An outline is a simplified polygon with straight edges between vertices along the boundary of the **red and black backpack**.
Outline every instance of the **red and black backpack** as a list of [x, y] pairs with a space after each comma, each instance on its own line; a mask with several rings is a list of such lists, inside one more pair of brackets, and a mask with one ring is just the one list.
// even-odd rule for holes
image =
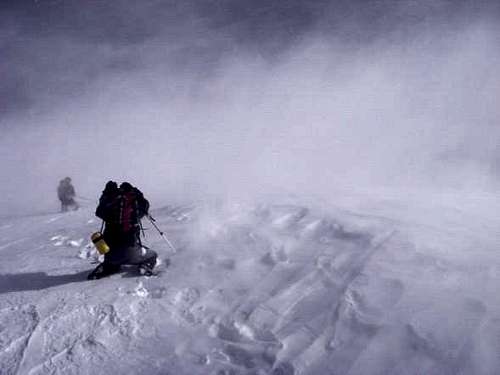
[[119, 205], [120, 209], [119, 218], [119, 222], [124, 232], [128, 232], [138, 226], [139, 220], [138, 207], [137, 200], [137, 196], [134, 191], [124, 192], [125, 193], [120, 194], [119, 199], [120, 200]]

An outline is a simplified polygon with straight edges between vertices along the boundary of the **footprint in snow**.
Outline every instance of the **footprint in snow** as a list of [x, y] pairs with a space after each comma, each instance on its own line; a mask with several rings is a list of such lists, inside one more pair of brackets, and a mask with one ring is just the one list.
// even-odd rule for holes
[[54, 242], [53, 243], [53, 245], [58, 247], [64, 245], [66, 241], [69, 237], [60, 235], [57, 235], [52, 237], [51, 236], [50, 241]]

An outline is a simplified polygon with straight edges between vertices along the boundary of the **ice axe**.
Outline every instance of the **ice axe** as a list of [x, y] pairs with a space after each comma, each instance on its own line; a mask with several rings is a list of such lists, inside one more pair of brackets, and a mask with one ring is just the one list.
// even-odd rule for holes
[[151, 223], [159, 233], [162, 238], [166, 241], [172, 251], [175, 253], [177, 252], [173, 245], [171, 243], [165, 235], [163, 231], [162, 232], [155, 222], [157, 221], [150, 215], [148, 213], [146, 216]]

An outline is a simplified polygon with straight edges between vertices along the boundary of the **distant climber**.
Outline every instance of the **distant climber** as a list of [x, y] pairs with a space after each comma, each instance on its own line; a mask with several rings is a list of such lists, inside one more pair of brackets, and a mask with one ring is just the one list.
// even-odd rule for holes
[[71, 177], [67, 177], [60, 181], [57, 190], [58, 197], [61, 203], [61, 212], [65, 212], [69, 210], [69, 209], [76, 210], [80, 207], [79, 206], [75, 199], [76, 194], [73, 186], [71, 183]]
[[141, 274], [151, 275], [156, 264], [157, 253], [142, 246], [140, 238], [141, 227], [140, 220], [148, 214], [149, 203], [140, 190], [134, 187], [129, 182], [123, 182], [119, 188], [116, 182], [109, 180], [102, 193], [95, 214], [104, 221], [104, 227], [103, 237], [110, 250], [104, 256], [104, 262], [100, 264], [89, 274], [88, 279], [98, 279], [119, 272], [122, 265], [137, 265]]

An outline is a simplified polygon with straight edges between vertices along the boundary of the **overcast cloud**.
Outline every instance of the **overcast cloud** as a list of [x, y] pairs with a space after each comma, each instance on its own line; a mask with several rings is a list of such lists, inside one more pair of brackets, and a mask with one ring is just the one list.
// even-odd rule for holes
[[55, 188], [60, 178], [70, 175], [80, 195], [96, 199], [107, 179], [131, 180], [158, 204], [171, 200], [218, 196], [244, 196], [283, 191], [334, 198], [335, 188], [369, 188], [376, 186], [424, 186], [490, 189], [497, 186], [500, 134], [498, 101], [500, 86], [500, 39], [497, 4], [466, 1], [127, 1], [41, 1], [3, 2], [0, 18], [0, 163], [2, 178], [0, 205], [4, 214], [57, 208]]

